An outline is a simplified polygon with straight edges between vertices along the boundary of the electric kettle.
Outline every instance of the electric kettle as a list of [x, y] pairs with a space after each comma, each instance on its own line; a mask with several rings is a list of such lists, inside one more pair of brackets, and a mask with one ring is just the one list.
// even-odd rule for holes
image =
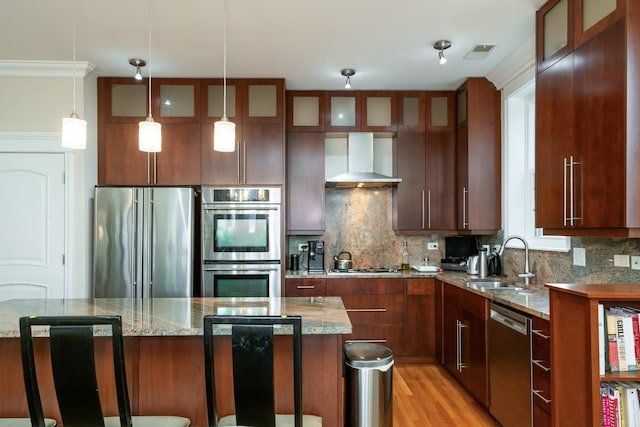
[[467, 274], [476, 275], [479, 273], [479, 255], [472, 255], [467, 258], [467, 271], [466, 269]]

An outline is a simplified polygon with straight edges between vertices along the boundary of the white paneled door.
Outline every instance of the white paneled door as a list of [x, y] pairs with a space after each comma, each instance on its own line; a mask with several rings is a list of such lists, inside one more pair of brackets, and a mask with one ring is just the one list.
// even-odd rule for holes
[[65, 197], [64, 182], [65, 154], [33, 153], [0, 153], [0, 301], [15, 298], [64, 298], [64, 264], [63, 260], [65, 247], [64, 216]]

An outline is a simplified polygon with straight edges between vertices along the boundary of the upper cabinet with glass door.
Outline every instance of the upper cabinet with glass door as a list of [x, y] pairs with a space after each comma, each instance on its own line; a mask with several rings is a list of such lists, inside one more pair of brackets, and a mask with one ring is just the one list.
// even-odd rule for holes
[[285, 94], [284, 79], [243, 79], [242, 82], [243, 116], [244, 123], [284, 123], [284, 116]]
[[604, 30], [624, 15], [626, 7], [626, 0], [549, 0], [537, 11], [537, 37], [536, 41], [538, 72], [541, 72], [573, 50]]
[[100, 104], [105, 110], [98, 112], [106, 122], [129, 122], [136, 123], [142, 120], [147, 116], [148, 92], [147, 79], [139, 81], [129, 78], [111, 78], [107, 79], [103, 78], [101, 81], [100, 91]]
[[324, 131], [325, 112], [325, 92], [321, 91], [287, 91], [287, 131]]
[[[575, 0], [575, 25], [574, 29], [575, 33], [574, 46], [576, 48], [604, 30], [624, 15], [626, 7], [626, 0]], [[628, 0], [632, 2], [638, 0]]]
[[192, 123], [199, 122], [200, 118], [200, 81], [197, 79], [185, 79], [159, 78], [152, 80], [153, 104], [152, 109], [154, 120], [164, 123]]

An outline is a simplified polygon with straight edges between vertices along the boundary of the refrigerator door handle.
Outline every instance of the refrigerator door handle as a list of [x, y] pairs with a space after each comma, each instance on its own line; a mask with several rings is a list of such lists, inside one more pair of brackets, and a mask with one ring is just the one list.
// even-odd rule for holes
[[[137, 286], [138, 268], [136, 252], [135, 248], [137, 247], [137, 233], [133, 232], [131, 235], [131, 249], [130, 253], [131, 265], [131, 272], [132, 294], [135, 297], [137, 293]], [[139, 201], [134, 189], [133, 193], [134, 197], [133, 204], [134, 202], [134, 208], [132, 211], [132, 218], [133, 230], [138, 230], [138, 220]]]

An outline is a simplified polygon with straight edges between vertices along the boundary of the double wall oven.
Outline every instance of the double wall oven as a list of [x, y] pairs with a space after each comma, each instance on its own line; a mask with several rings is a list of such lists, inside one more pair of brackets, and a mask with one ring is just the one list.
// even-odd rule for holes
[[279, 297], [281, 293], [281, 188], [221, 188], [203, 187], [202, 192], [202, 295], [206, 297]]

